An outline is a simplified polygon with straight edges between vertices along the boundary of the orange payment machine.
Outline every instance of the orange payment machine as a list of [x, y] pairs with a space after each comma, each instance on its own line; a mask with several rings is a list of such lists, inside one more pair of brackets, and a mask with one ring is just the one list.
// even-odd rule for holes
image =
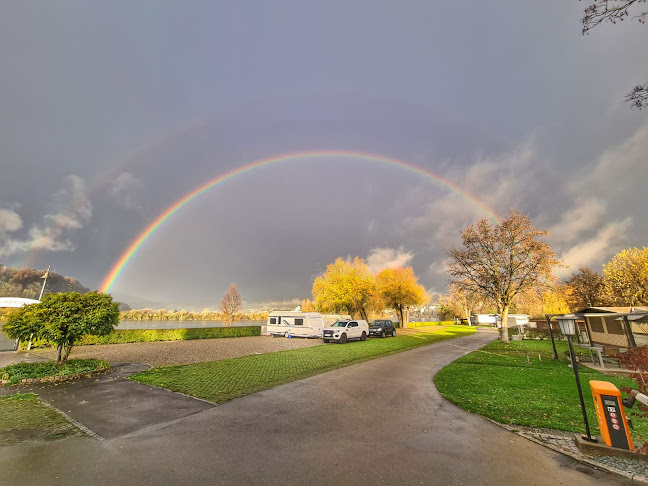
[[632, 451], [634, 449], [627, 422], [621, 397], [621, 393], [617, 387], [609, 382], [593, 380], [589, 382], [592, 393], [599, 426], [603, 441], [609, 446]]

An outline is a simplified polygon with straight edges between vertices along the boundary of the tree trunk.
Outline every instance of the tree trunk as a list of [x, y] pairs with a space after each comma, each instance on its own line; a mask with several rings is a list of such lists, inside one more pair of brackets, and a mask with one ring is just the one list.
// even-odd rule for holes
[[57, 364], [62, 364], [62, 354], [63, 344], [59, 344], [57, 348]]
[[360, 310], [360, 312], [362, 319], [368, 321], [368, 319], [366, 311], [364, 307], [361, 307]]
[[70, 354], [71, 350], [73, 346], [72, 344], [66, 344], [63, 349], [63, 355], [60, 364], [62, 364], [66, 363]]
[[401, 328], [407, 328], [408, 323], [406, 317], [404, 313], [403, 306], [399, 304], [396, 308], [397, 312], [398, 312]]
[[500, 342], [505, 343], [509, 343], [508, 328], [508, 320], [509, 306], [505, 304], [502, 309], [501, 316]]

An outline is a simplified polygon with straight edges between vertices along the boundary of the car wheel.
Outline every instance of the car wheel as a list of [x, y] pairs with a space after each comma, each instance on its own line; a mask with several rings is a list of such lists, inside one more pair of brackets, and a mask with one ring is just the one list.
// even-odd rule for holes
[[346, 343], [348, 339], [346, 334], [342, 334], [339, 341], [340, 341], [341, 344], [345, 344]]
[[362, 341], [366, 341], [367, 337], [366, 331], [365, 333], [363, 330], [360, 340]]
[[289, 332], [287, 330], [284, 334], [284, 335], [285, 338], [289, 338], [290, 336]]
[[395, 328], [392, 332], [392, 337], [396, 337], [396, 331]]
[[386, 334], [384, 330], [382, 330], [380, 336], [381, 338], [385, 338], [386, 336]]
[[325, 343], [329, 343], [331, 341], [328, 339], [323, 339], [324, 344]]

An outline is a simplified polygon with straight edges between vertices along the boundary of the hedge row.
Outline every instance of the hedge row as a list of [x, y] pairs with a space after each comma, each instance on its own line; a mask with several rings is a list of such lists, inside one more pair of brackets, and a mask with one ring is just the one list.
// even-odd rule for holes
[[408, 328], [424, 327], [431, 326], [445, 326], [454, 325], [454, 321], [442, 321], [438, 322], [408, 322]]
[[81, 345], [110, 344], [144, 342], [167, 341], [219, 338], [255, 336], [259, 336], [261, 332], [260, 326], [248, 326], [244, 327], [197, 328], [183, 329], [157, 329], [135, 330], [115, 330], [111, 334], [104, 336], [99, 336], [87, 335], [76, 344]]

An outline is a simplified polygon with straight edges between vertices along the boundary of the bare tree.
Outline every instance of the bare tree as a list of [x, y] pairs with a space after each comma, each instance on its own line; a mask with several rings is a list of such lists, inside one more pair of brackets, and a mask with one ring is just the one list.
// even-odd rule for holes
[[[590, 30], [599, 25], [606, 22], [616, 24], [630, 18], [641, 23], [646, 23], [646, 18], [648, 15], [648, 6], [646, 6], [646, 0], [593, 0], [591, 4], [585, 8], [583, 17], [581, 20], [583, 27], [582, 34], [588, 34]], [[624, 102], [628, 103], [632, 107], [640, 109], [648, 107], [648, 83], [636, 85], [624, 98]], [[639, 4], [643, 4], [643, 8], [639, 8]]]
[[231, 283], [228, 290], [225, 293], [219, 305], [219, 310], [222, 314], [225, 320], [231, 325], [235, 317], [242, 309], [243, 301], [235, 283]]
[[470, 226], [461, 231], [463, 248], [450, 248], [449, 253], [450, 261], [448, 268], [450, 275], [455, 278], [454, 284], [465, 291], [478, 293], [494, 303], [501, 317], [501, 326], [500, 341], [508, 343], [507, 320], [510, 306], [518, 293], [534, 288], [550, 288], [553, 281], [553, 267], [564, 265], [556, 257], [551, 247], [538, 238], [548, 235], [547, 231], [538, 230], [534, 228], [527, 216], [520, 212], [511, 210], [508, 217], [497, 226], [492, 226], [487, 219], [480, 220], [475, 227]]

